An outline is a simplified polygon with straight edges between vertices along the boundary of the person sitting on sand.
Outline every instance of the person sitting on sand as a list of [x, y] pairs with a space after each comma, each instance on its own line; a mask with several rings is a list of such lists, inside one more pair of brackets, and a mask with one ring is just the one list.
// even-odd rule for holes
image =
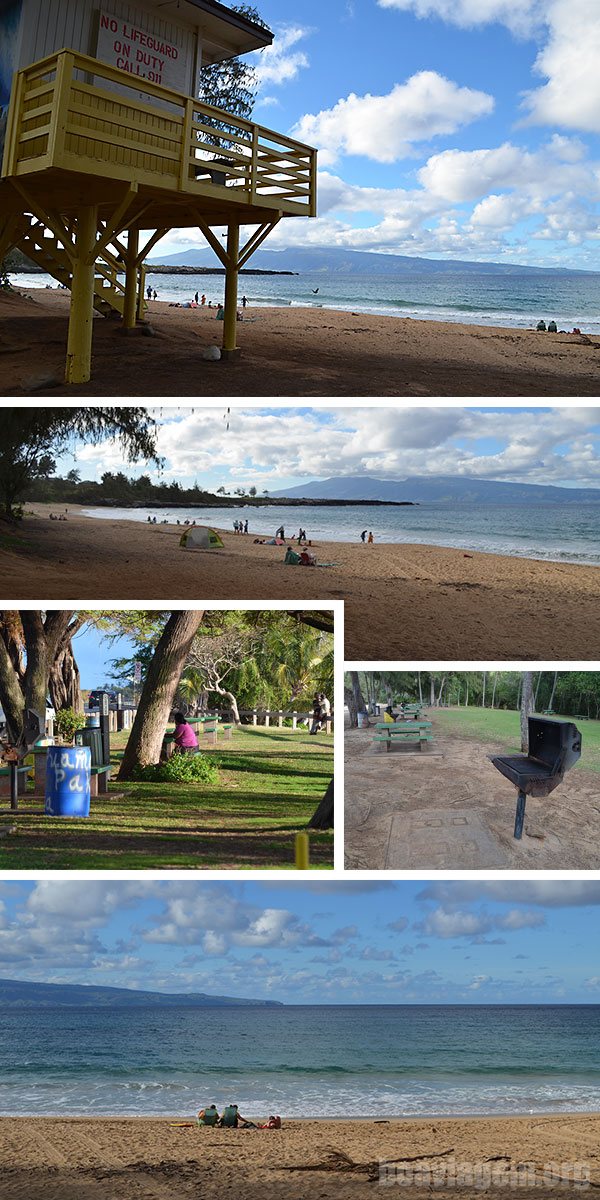
[[547, 331], [551, 333], [557, 333], [557, 326], [556, 321], [552, 320], [548, 323], [547, 327]]
[[240, 1123], [247, 1126], [252, 1126], [252, 1122], [249, 1121], [240, 1114], [237, 1104], [231, 1104], [226, 1106], [219, 1120], [219, 1126], [226, 1128], [236, 1128], [240, 1127]]
[[308, 549], [305, 546], [299, 556], [300, 564], [308, 566], [316, 566], [316, 558], [314, 554], [310, 553]]
[[181, 754], [193, 753], [198, 750], [198, 742], [196, 734], [191, 725], [187, 723], [184, 714], [180, 712], [174, 712], [175, 732], [174, 739], [177, 752]]
[[259, 1125], [258, 1128], [262, 1130], [269, 1129], [281, 1129], [282, 1125], [281, 1118], [282, 1117], [278, 1116], [271, 1115], [265, 1123]]
[[224, 321], [224, 315], [225, 315], [223, 306], [219, 303], [216, 314], [216, 321]]
[[207, 1108], [203, 1109], [198, 1112], [198, 1124], [201, 1125], [214, 1127], [218, 1124], [219, 1116], [217, 1108], [215, 1104], [211, 1104]]
[[537, 323], [536, 327], [536, 331], [546, 331], [546, 324], [544, 320], [542, 319]]

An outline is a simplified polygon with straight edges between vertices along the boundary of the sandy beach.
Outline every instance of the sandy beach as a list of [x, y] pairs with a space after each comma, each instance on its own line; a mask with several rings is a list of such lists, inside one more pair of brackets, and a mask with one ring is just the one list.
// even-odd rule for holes
[[[446, 1172], [434, 1185], [434, 1193], [444, 1197], [513, 1190], [544, 1197], [573, 1190], [573, 1171], [585, 1173], [594, 1187], [600, 1187], [600, 1119], [599, 1115], [565, 1115], [516, 1118], [438, 1119], [411, 1121], [290, 1121], [279, 1131], [172, 1128], [166, 1120], [121, 1119], [5, 1118], [0, 1121], [0, 1197], [4, 1200], [138, 1200], [180, 1200], [240, 1196], [247, 1200], [304, 1200], [309, 1194], [328, 1200], [369, 1197], [380, 1176], [380, 1161], [389, 1162], [388, 1185], [406, 1191], [408, 1177], [413, 1194], [431, 1194], [434, 1172]], [[491, 1183], [485, 1189], [459, 1179], [471, 1167]]]
[[66, 522], [49, 521], [49, 505], [27, 505], [27, 518], [13, 533], [2, 527], [0, 541], [0, 570], [4, 600], [173, 600], [204, 602], [232, 599], [345, 601], [346, 657], [351, 660], [382, 659], [594, 659], [600, 656], [600, 568], [545, 562], [422, 545], [333, 543], [319, 542], [313, 546], [319, 562], [335, 565], [312, 568], [284, 566], [284, 547], [255, 545], [252, 537], [223, 532], [224, 550], [186, 552], [179, 548], [180, 528], [134, 521], [90, 518], [71, 507]]
[[[157, 300], [148, 305], [147, 318], [154, 336], [123, 336], [118, 320], [94, 319], [93, 380], [75, 391], [83, 396], [302, 396], [501, 396], [530, 397], [597, 396], [600, 392], [600, 337], [589, 339], [524, 330], [416, 320], [324, 309], [287, 307], [247, 309], [237, 332], [242, 357], [234, 363], [203, 361], [203, 350], [221, 341], [222, 325], [216, 322], [214, 309], [185, 310]], [[74, 395], [64, 384], [69, 296], [65, 291], [34, 289], [26, 293], [0, 294], [0, 394], [12, 397], [35, 390], [44, 395]]]

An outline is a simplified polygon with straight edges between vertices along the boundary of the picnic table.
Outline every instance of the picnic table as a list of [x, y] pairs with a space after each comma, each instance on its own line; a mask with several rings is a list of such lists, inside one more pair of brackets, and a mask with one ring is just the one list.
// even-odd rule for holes
[[387, 722], [377, 723], [375, 727], [377, 731], [374, 740], [378, 743], [385, 743], [387, 752], [389, 752], [393, 741], [402, 740], [417, 742], [421, 751], [426, 743], [433, 741], [433, 736], [430, 731], [432, 726], [430, 721], [416, 720], [404, 720], [400, 722], [393, 723]]

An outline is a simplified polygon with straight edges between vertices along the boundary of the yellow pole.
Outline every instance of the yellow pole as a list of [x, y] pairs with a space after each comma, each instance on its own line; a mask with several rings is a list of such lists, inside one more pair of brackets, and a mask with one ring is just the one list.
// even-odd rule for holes
[[310, 847], [309, 836], [307, 832], [301, 832], [296, 835], [295, 844], [295, 865], [297, 870], [309, 870], [309, 855]]
[[97, 206], [87, 206], [79, 210], [77, 222], [76, 242], [71, 291], [71, 300], [66, 369], [66, 384], [80, 384], [88, 382], [91, 376], [91, 360], [96, 238], [98, 213]]
[[231, 223], [228, 227], [224, 315], [223, 346], [223, 357], [234, 357], [236, 352], [237, 316], [238, 282], [238, 270], [240, 235], [239, 225]]
[[138, 270], [137, 257], [139, 250], [139, 231], [136, 227], [128, 231], [128, 238], [126, 262], [126, 276], [123, 315], [123, 322], [125, 330], [130, 330], [136, 327], [138, 304]]

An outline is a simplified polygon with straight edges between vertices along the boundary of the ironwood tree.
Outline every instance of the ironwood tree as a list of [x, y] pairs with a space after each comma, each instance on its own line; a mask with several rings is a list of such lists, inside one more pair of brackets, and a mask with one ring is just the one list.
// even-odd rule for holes
[[159, 463], [156, 445], [156, 426], [147, 409], [138, 407], [94, 407], [73, 407], [5, 408], [2, 412], [2, 433], [0, 439], [0, 505], [6, 517], [11, 520], [20, 515], [17, 509], [18, 502], [26, 497], [27, 489], [35, 480], [51, 476], [55, 469], [57, 456], [80, 441], [96, 444], [113, 437], [119, 441], [126, 460], [130, 462], [142, 459]]
[[163, 737], [179, 682], [188, 659], [194, 638], [204, 616], [203, 609], [183, 612], [172, 612], [158, 641], [147, 671], [134, 723], [124, 752], [118, 777], [121, 781], [131, 779], [139, 768], [159, 761]]
[[56, 662], [68, 645], [78, 624], [74, 611], [16, 611], [2, 610], [0, 614], [0, 700], [5, 716], [9, 738], [16, 743], [21, 737], [26, 709], [31, 709], [44, 718], [50, 679]]

